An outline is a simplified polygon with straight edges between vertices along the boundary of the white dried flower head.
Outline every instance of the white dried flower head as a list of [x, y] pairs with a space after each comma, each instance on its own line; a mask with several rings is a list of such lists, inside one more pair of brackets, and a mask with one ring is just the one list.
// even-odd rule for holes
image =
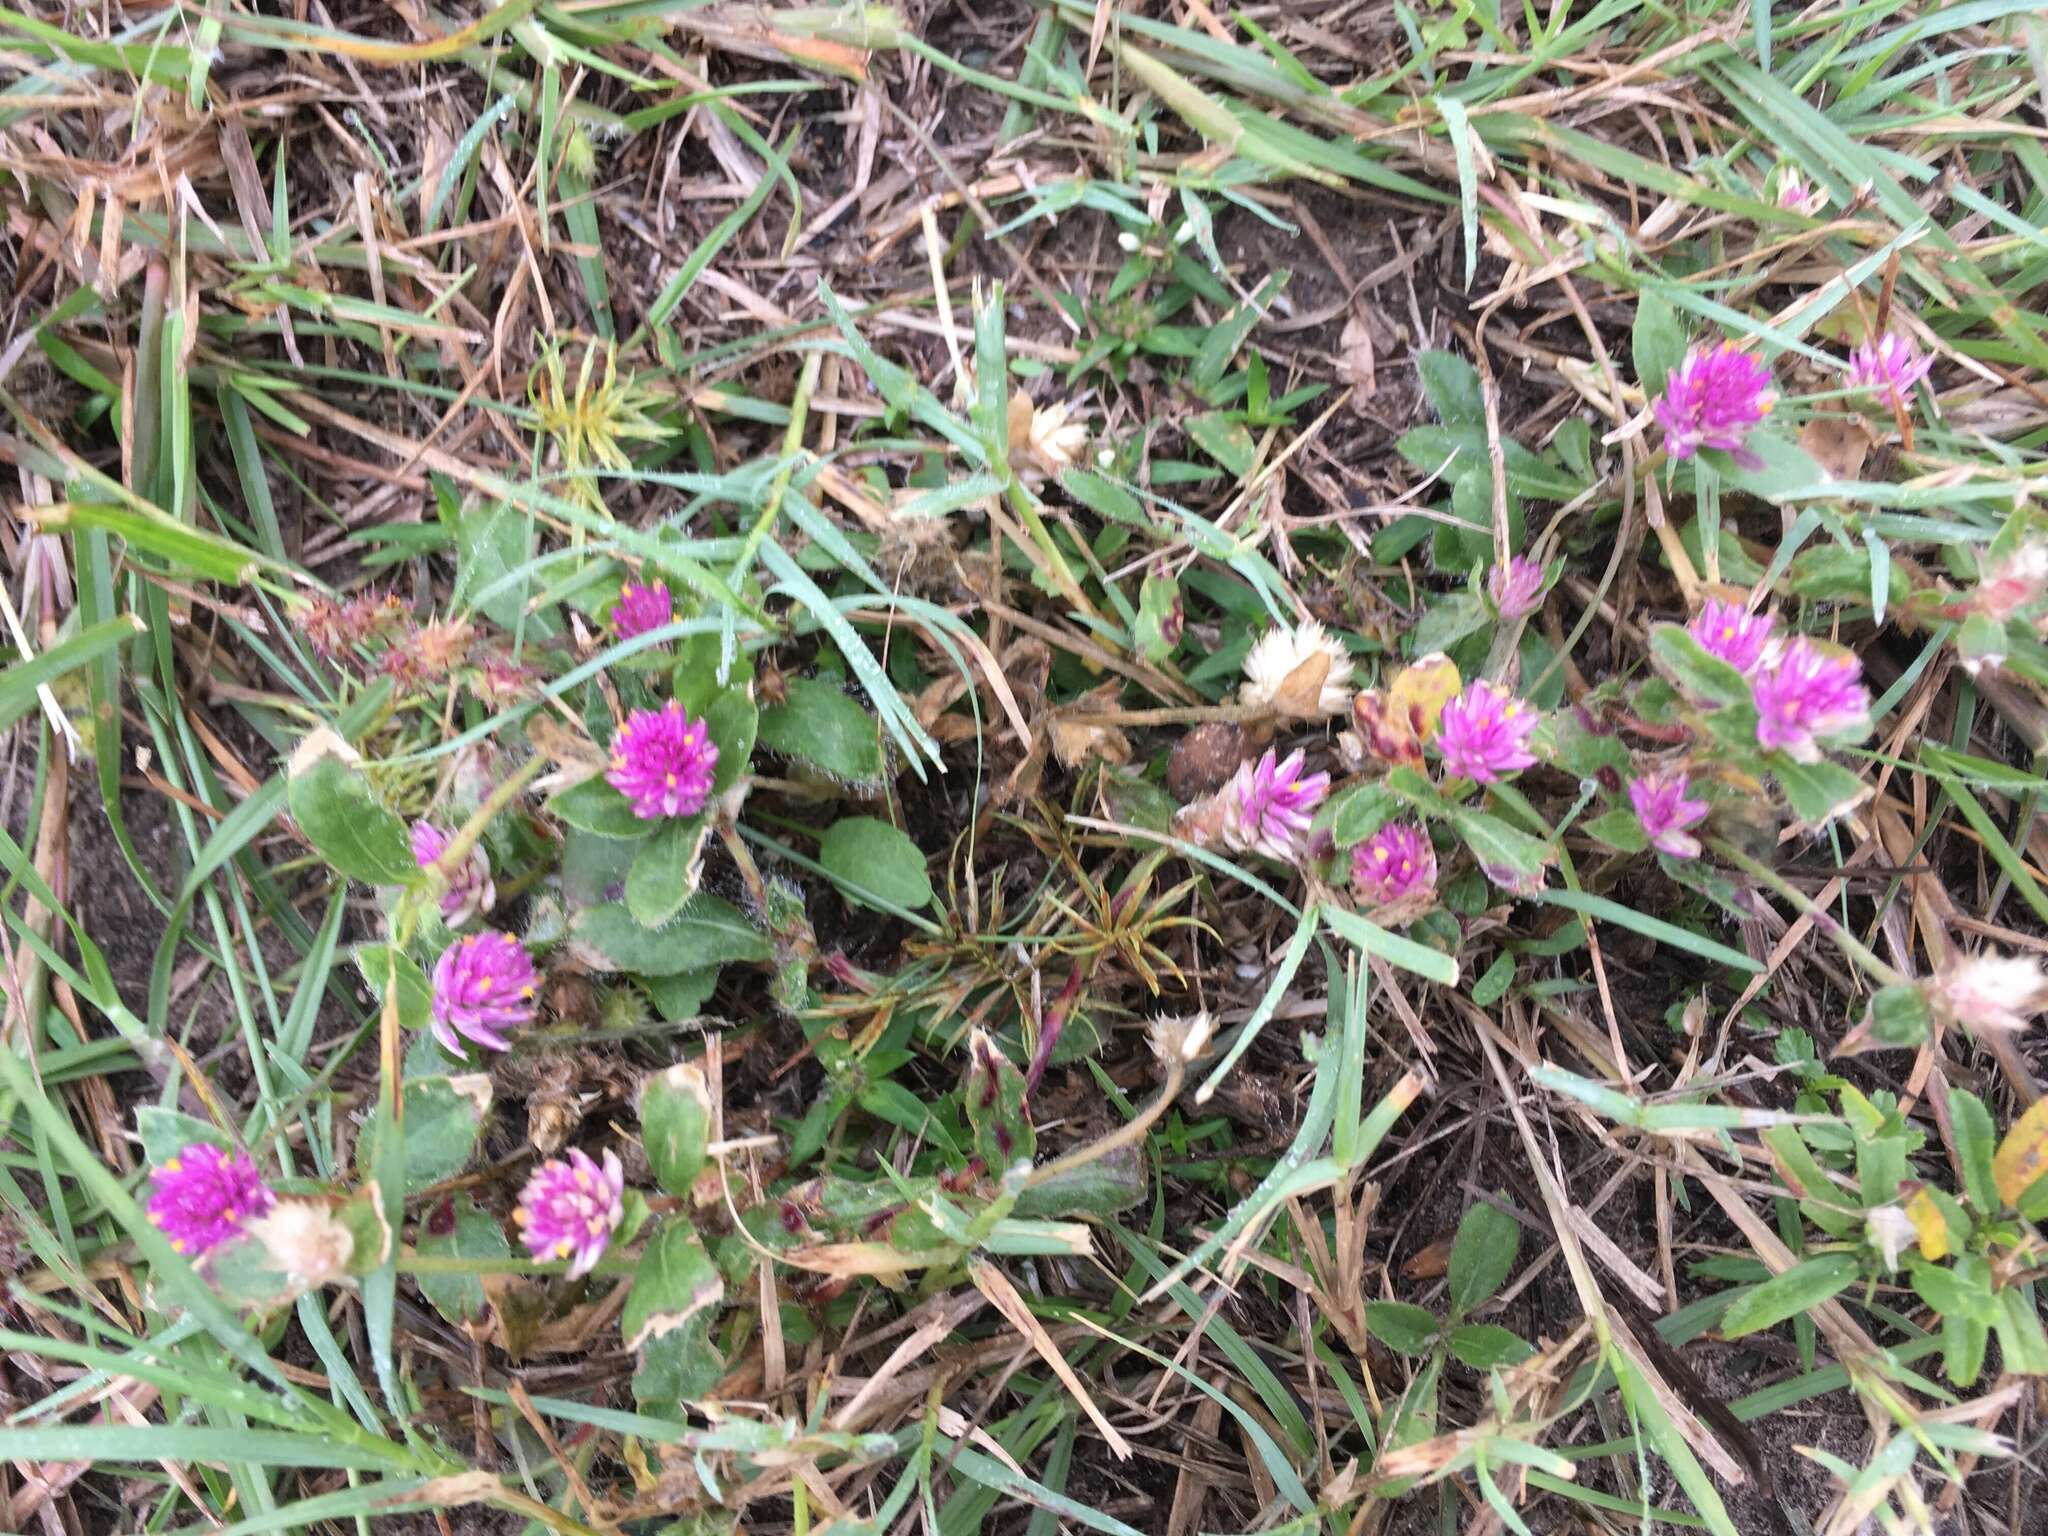
[[1901, 1254], [1918, 1241], [1918, 1231], [1913, 1221], [1901, 1205], [1895, 1203], [1873, 1209], [1866, 1214], [1865, 1236], [1871, 1247], [1883, 1260], [1888, 1272], [1895, 1270]]
[[1177, 1061], [1184, 1065], [1192, 1064], [1202, 1055], [1214, 1033], [1214, 1021], [1207, 1012], [1185, 1017], [1172, 1016], [1156, 1018], [1151, 1023], [1149, 1032], [1151, 1045], [1162, 1061]]
[[274, 1268], [282, 1272], [295, 1289], [312, 1289], [344, 1278], [354, 1247], [354, 1236], [326, 1205], [304, 1200], [279, 1200], [267, 1215], [248, 1222], [246, 1232], [263, 1246]]
[[[1349, 705], [1352, 664], [1344, 648], [1312, 618], [1291, 629], [1281, 625], [1267, 632], [1254, 645], [1243, 662], [1247, 681], [1240, 688], [1240, 701], [1249, 706], [1270, 708], [1301, 718], [1317, 718], [1344, 713]], [[1316, 693], [1308, 698], [1304, 679], [1312, 680], [1313, 672], [1303, 670], [1319, 657], [1328, 660]], [[1296, 680], [1292, 688], [1286, 687], [1290, 679]]]
[[1029, 431], [1029, 448], [1032, 456], [1050, 471], [1056, 472], [1077, 463], [1086, 449], [1089, 433], [1086, 422], [1072, 418], [1069, 404], [1061, 401], [1035, 410], [1032, 414]]
[[1929, 988], [1929, 1002], [1943, 1019], [1977, 1030], [2013, 1032], [2025, 1029], [2032, 1016], [2048, 1008], [2048, 982], [2037, 959], [2018, 955], [2005, 956], [1988, 951], [1974, 955], [1953, 957], [1942, 967]]
[[1126, 230], [1119, 233], [1117, 237], [1117, 243], [1121, 249], [1127, 253], [1136, 253], [1140, 248], [1142, 243], [1140, 237], [1133, 232]]

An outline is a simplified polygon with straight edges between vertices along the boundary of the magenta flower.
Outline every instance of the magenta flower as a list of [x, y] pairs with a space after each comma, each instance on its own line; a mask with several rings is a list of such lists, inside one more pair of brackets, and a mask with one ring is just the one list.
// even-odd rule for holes
[[644, 820], [696, 815], [710, 795], [719, 754], [705, 721], [689, 718], [679, 702], [671, 700], [662, 710], [634, 710], [614, 738], [611, 766], [606, 781], [632, 801], [634, 814]]
[[1704, 800], [1686, 798], [1690, 780], [1685, 773], [1650, 772], [1632, 781], [1628, 788], [1631, 805], [1653, 848], [1672, 857], [1681, 859], [1697, 857], [1702, 846], [1687, 830], [1705, 818], [1710, 808]]
[[1911, 338], [1896, 332], [1888, 332], [1874, 342], [1867, 342], [1852, 350], [1849, 363], [1850, 388], [1875, 396], [1890, 406], [1904, 406], [1915, 386], [1927, 377], [1932, 367], [1933, 358], [1921, 356]]
[[1680, 366], [1671, 372], [1664, 392], [1654, 403], [1654, 413], [1664, 431], [1666, 452], [1673, 461], [1690, 458], [1702, 447], [1726, 450], [1748, 468], [1759, 462], [1743, 445], [1749, 431], [1768, 414], [1776, 402], [1769, 369], [1753, 354], [1734, 343], [1725, 341], [1691, 348]]
[[531, 958], [522, 944], [507, 933], [493, 930], [465, 937], [445, 949], [436, 964], [433, 977], [432, 1030], [437, 1040], [454, 1055], [463, 1055], [461, 1035], [492, 1051], [506, 1051], [511, 1046], [503, 1031], [531, 1023], [536, 1013], [537, 976]]
[[1444, 707], [1435, 740], [1447, 774], [1483, 783], [1497, 782], [1502, 776], [1533, 765], [1536, 760], [1526, 749], [1526, 742], [1541, 718], [1515, 698], [1483, 681], [1474, 681]]
[[620, 639], [630, 639], [668, 625], [673, 619], [673, 596], [668, 587], [659, 583], [644, 585], [628, 582], [623, 587], [619, 598], [610, 612], [611, 622]]
[[1780, 173], [1777, 207], [1811, 217], [1818, 214], [1830, 199], [1825, 189], [1809, 186], [1795, 169], [1786, 166]]
[[[487, 854], [480, 843], [474, 847], [459, 871], [450, 879], [440, 899], [442, 919], [451, 927], [459, 927], [480, 912], [490, 911], [495, 902], [495, 890]], [[425, 869], [436, 863], [446, 851], [451, 836], [428, 821], [415, 822], [411, 831], [412, 852], [419, 867]]]
[[266, 1214], [276, 1201], [247, 1154], [226, 1151], [208, 1143], [192, 1143], [151, 1173], [154, 1191], [146, 1209], [150, 1219], [169, 1239], [174, 1251], [195, 1260], [239, 1235], [248, 1220]]
[[1300, 856], [1315, 809], [1328, 792], [1331, 777], [1326, 773], [1304, 774], [1304, 752], [1298, 749], [1282, 761], [1270, 747], [1256, 763], [1243, 762], [1223, 792], [1226, 814], [1223, 836], [1231, 847], [1290, 862]]
[[1749, 614], [1739, 605], [1710, 598], [1688, 628], [1693, 639], [1709, 654], [1725, 662], [1748, 678], [1765, 659], [1775, 621], [1769, 613]]
[[1752, 688], [1758, 719], [1755, 735], [1762, 748], [1782, 750], [1798, 762], [1818, 762], [1822, 754], [1815, 738], [1841, 734], [1867, 725], [1870, 697], [1860, 681], [1861, 662], [1854, 654], [1818, 645], [1803, 637], [1796, 637], [1752, 678]]
[[1494, 605], [1504, 619], [1513, 620], [1532, 612], [1541, 602], [1546, 574], [1540, 564], [1516, 555], [1502, 565], [1497, 565], [1489, 572], [1488, 589]]
[[1427, 832], [1413, 822], [1391, 822], [1351, 850], [1351, 882], [1361, 896], [1375, 907], [1384, 907], [1434, 890], [1438, 863]]
[[570, 1149], [567, 1159], [550, 1160], [534, 1170], [524, 1187], [512, 1216], [532, 1257], [543, 1260], [570, 1259], [569, 1278], [578, 1278], [593, 1269], [623, 1217], [624, 1172], [615, 1151], [606, 1150], [601, 1166], [579, 1149]]

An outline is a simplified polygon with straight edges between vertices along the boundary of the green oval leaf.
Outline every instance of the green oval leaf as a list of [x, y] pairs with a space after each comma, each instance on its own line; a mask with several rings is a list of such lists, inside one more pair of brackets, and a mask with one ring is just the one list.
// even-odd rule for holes
[[687, 1195], [705, 1163], [714, 1108], [703, 1069], [692, 1063], [678, 1063], [648, 1081], [639, 1107], [644, 1147], [656, 1182], [670, 1194]]
[[1535, 1353], [1530, 1345], [1506, 1328], [1491, 1324], [1464, 1324], [1452, 1329], [1448, 1341], [1451, 1354], [1462, 1363], [1476, 1370], [1485, 1370], [1520, 1364]]
[[902, 830], [877, 818], [861, 816], [842, 819], [827, 831], [821, 844], [820, 863], [854, 901], [861, 902], [863, 897], [874, 898], [900, 908], [914, 910], [931, 901], [932, 891], [924, 854]]
[[643, 926], [621, 901], [601, 904], [579, 911], [570, 922], [570, 936], [597, 953], [613, 970], [650, 976], [671, 976], [731, 962], [763, 962], [773, 955], [773, 945], [735, 907], [717, 896], [700, 891], [690, 897], [668, 923], [656, 929]]
[[1401, 1354], [1422, 1355], [1429, 1351], [1439, 1332], [1439, 1322], [1435, 1315], [1418, 1306], [1402, 1302], [1377, 1301], [1366, 1304], [1365, 1321], [1370, 1332]]
[[630, 801], [599, 774], [570, 787], [554, 797], [547, 806], [553, 814], [570, 826], [597, 836], [618, 840], [643, 838], [655, 830], [655, 824], [639, 818], [634, 812]]
[[406, 822], [379, 802], [359, 768], [329, 753], [296, 770], [288, 779], [287, 798], [293, 818], [321, 858], [341, 874], [368, 884], [406, 884], [419, 877]]
[[1465, 1315], [1498, 1292], [1512, 1270], [1519, 1249], [1520, 1229], [1516, 1220], [1489, 1203], [1481, 1202], [1468, 1208], [1461, 1220], [1448, 1263], [1448, 1281], [1452, 1306], [1457, 1315]]
[[686, 819], [671, 819], [639, 848], [628, 873], [624, 901], [637, 922], [648, 928], [658, 928], [674, 917], [696, 887], [700, 874], [699, 851], [708, 827], [707, 817], [701, 815]]
[[[453, 1202], [452, 1217], [428, 1215], [415, 1246], [422, 1257], [445, 1257], [477, 1261], [510, 1260], [512, 1247], [500, 1222], [466, 1195]], [[484, 1316], [489, 1305], [481, 1274], [420, 1272], [414, 1277], [420, 1290], [443, 1317], [458, 1325]], [[445, 1222], [448, 1229], [437, 1233], [432, 1229]]]

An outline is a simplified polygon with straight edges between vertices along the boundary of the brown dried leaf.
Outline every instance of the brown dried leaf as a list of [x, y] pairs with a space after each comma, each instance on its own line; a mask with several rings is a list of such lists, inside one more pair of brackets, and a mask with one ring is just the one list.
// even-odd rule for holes
[[1337, 362], [1339, 375], [1350, 384], [1354, 402], [1372, 398], [1377, 392], [1376, 365], [1376, 350], [1373, 338], [1373, 328], [1363, 308], [1353, 308], [1341, 334]]
[[1319, 704], [1332, 664], [1332, 659], [1327, 652], [1319, 650], [1310, 655], [1285, 677], [1273, 692], [1273, 708], [1284, 717], [1299, 719], [1319, 719], [1326, 713]]
[[1852, 481], [1858, 479], [1873, 443], [1872, 435], [1860, 420], [1815, 415], [1800, 432], [1799, 445], [1819, 465], [1830, 479]]
[[1412, 1280], [1425, 1280], [1439, 1278], [1447, 1273], [1448, 1261], [1453, 1239], [1445, 1238], [1429, 1244], [1412, 1255], [1402, 1268], [1403, 1277]]

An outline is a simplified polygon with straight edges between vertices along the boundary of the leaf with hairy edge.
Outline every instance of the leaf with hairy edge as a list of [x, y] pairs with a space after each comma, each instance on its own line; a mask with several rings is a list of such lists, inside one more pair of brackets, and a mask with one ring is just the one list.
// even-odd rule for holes
[[633, 1285], [621, 1315], [621, 1333], [628, 1348], [637, 1350], [653, 1340], [684, 1327], [692, 1318], [720, 1306], [725, 1294], [720, 1272], [687, 1220], [671, 1219], [656, 1232], [635, 1267]]
[[406, 823], [377, 799], [357, 764], [357, 755], [337, 736], [323, 729], [308, 736], [293, 757], [287, 784], [287, 800], [294, 820], [319, 855], [339, 873], [368, 884], [403, 885], [420, 877]]
[[694, 1063], [680, 1063], [649, 1079], [643, 1090], [639, 1108], [646, 1154], [657, 1184], [673, 1195], [687, 1195], [705, 1164], [714, 1109], [704, 1071]]

